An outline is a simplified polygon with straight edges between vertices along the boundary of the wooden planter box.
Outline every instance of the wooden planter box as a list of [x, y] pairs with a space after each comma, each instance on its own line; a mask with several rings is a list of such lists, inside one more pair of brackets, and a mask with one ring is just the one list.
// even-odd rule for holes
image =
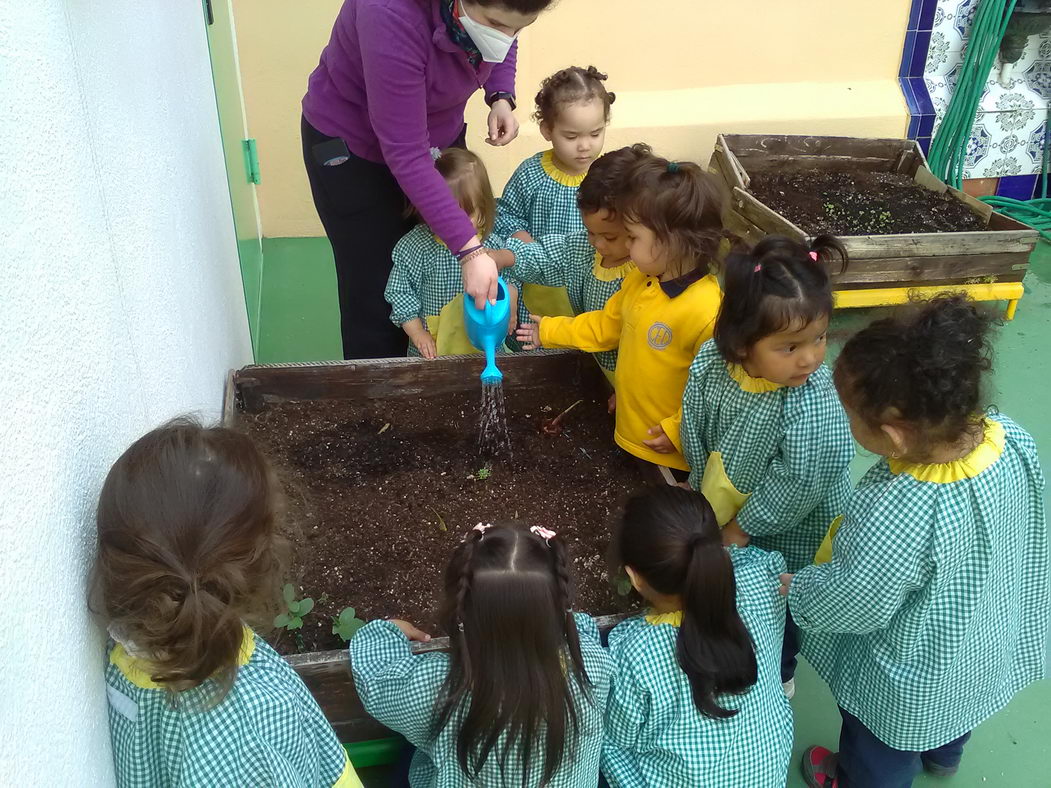
[[806, 243], [810, 236], [786, 218], [759, 201], [749, 190], [751, 175], [774, 170], [802, 170], [894, 172], [912, 177], [918, 185], [939, 193], [949, 193], [982, 218], [989, 231], [950, 232], [840, 237], [851, 257], [847, 271], [832, 276], [839, 306], [868, 306], [872, 300], [859, 292], [851, 295], [846, 291], [872, 289], [897, 290], [899, 303], [903, 292], [913, 288], [969, 285], [973, 298], [1004, 298], [1012, 302], [1021, 297], [1021, 283], [1039, 235], [1036, 230], [996, 212], [990, 206], [943, 183], [933, 175], [918, 144], [913, 140], [810, 136], [726, 134], [719, 136], [708, 168], [724, 181], [731, 197], [726, 220], [728, 228], [754, 243], [768, 234], [782, 234]]
[[[428, 361], [417, 358], [403, 358], [340, 362], [302, 363], [248, 366], [230, 375], [224, 399], [223, 425], [236, 426], [239, 412], [258, 412], [273, 404], [291, 400], [350, 399], [381, 399], [415, 397], [419, 395], [479, 391], [479, 376], [484, 364], [481, 356], [454, 356]], [[307, 653], [285, 657], [311, 690], [343, 743], [368, 741], [394, 735], [365, 713], [354, 687], [346, 648], [337, 650]], [[556, 383], [590, 393], [606, 392], [606, 381], [591, 356], [571, 351], [540, 351], [500, 357], [505, 388], [535, 388]], [[427, 644], [412, 644], [416, 653], [448, 649], [447, 638], [438, 638]], [[624, 616], [598, 617], [601, 630], [606, 631]], [[647, 479], [658, 481], [651, 471]]]

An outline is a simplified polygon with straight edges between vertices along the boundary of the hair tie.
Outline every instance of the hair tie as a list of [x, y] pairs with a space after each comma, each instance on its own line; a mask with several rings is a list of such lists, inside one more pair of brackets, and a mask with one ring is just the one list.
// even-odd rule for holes
[[758, 273], [762, 270], [762, 266], [761, 263], [757, 263], [753, 269], [753, 273]]
[[432, 147], [428, 150], [433, 161], [437, 161], [442, 155], [442, 150], [437, 147]]
[[688, 548], [692, 550], [697, 548], [698, 546], [707, 541], [704, 535], [698, 533], [691, 536], [688, 542]]
[[484, 524], [480, 522], [474, 526], [472, 530], [479, 532], [483, 534], [493, 526], [490, 524]]
[[550, 544], [550, 540], [557, 535], [555, 531], [539, 526], [533, 526], [528, 530], [532, 533], [544, 539], [546, 544]]
[[677, 173], [680, 168], [678, 163], [674, 161], [670, 161], [667, 165], [667, 171], [670, 173]]
[[817, 262], [819, 258], [819, 256], [818, 252], [814, 251], [810, 251], [809, 256], [812, 261]]

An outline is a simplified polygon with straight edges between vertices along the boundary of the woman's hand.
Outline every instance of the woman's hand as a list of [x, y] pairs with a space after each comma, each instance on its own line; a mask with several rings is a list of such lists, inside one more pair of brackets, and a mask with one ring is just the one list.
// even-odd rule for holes
[[499, 99], [493, 103], [488, 118], [488, 129], [489, 135], [485, 142], [494, 146], [502, 146], [507, 144], [517, 137], [519, 130], [519, 124], [508, 101], [504, 99]]
[[539, 316], [530, 314], [530, 322], [518, 327], [516, 334], [518, 341], [522, 343], [523, 349], [528, 350], [539, 349], [541, 346], [539, 325], [542, 318]]
[[[464, 289], [468, 296], [474, 299], [475, 305], [479, 310], [483, 309], [487, 300], [491, 303], [495, 304], [498, 292], [498, 283], [497, 264], [491, 255], [487, 252], [478, 255], [462, 265], [462, 274]], [[478, 245], [476, 239], [473, 245]]]
[[422, 642], [430, 642], [431, 636], [406, 621], [398, 619], [388, 619], [390, 623], [395, 624], [409, 641]]

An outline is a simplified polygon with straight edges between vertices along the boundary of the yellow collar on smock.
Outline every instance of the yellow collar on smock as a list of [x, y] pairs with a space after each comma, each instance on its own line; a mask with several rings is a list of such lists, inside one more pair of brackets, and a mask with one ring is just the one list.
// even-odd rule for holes
[[1005, 432], [1002, 424], [992, 419], [985, 419], [984, 436], [982, 442], [967, 455], [961, 459], [945, 463], [933, 464], [911, 463], [888, 457], [889, 470], [894, 474], [907, 474], [918, 481], [940, 484], [946, 484], [977, 476], [996, 462], [1002, 454], [1005, 446]]
[[750, 393], [763, 393], [775, 391], [784, 387], [764, 378], [753, 377], [747, 374], [742, 365], [730, 363], [727, 363], [727, 369], [730, 376], [739, 386], [744, 391]]
[[596, 252], [594, 257], [592, 275], [597, 281], [610, 282], [622, 279], [629, 273], [636, 268], [635, 264], [631, 259], [616, 267], [608, 268], [602, 266], [603, 257], [600, 253]]
[[649, 624], [654, 625], [665, 624], [669, 624], [676, 627], [680, 627], [682, 620], [682, 611], [676, 611], [672, 612], [659, 614], [655, 613], [650, 613], [645, 616], [645, 621]]
[[[149, 661], [130, 655], [120, 642], [110, 652], [109, 661], [118, 668], [127, 680], [136, 686], [145, 689], [163, 689], [163, 686], [152, 679], [153, 667]], [[243, 627], [243, 638], [238, 657], [238, 666], [244, 666], [249, 662], [254, 652], [255, 646], [253, 631], [247, 627]]]
[[559, 168], [555, 162], [553, 154], [553, 150], [549, 150], [542, 154], [540, 162], [545, 173], [559, 184], [570, 187], [579, 187], [587, 172], [576, 175], [568, 173]]

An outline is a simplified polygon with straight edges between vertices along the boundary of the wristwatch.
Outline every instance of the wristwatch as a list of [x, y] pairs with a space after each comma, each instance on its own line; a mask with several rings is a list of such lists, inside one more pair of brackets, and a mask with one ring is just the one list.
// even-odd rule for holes
[[516, 103], [514, 95], [508, 92], [495, 92], [486, 97], [486, 104], [491, 107], [492, 107], [495, 102], [499, 100], [506, 100], [510, 105], [512, 110], [516, 109]]

